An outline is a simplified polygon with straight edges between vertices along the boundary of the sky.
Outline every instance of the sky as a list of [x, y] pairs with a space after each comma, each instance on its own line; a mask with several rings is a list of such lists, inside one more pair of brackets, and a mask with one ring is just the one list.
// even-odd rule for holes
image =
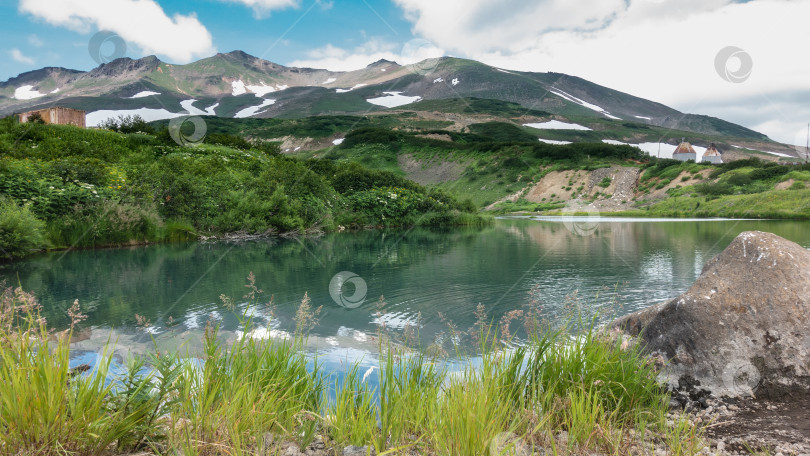
[[4, 38], [0, 47], [0, 81], [49, 65], [88, 71], [97, 65], [88, 49], [92, 37], [102, 29], [116, 33], [126, 45], [125, 55], [135, 59], [153, 54], [167, 62], [180, 64], [236, 49], [284, 65], [344, 70], [358, 69], [382, 57], [403, 64], [441, 55], [469, 58], [506, 69], [571, 74], [611, 88], [662, 103], [684, 112], [716, 116], [759, 131], [781, 142], [804, 145], [810, 120], [810, 23], [810, 0], [195, 0], [0, 0], [0, 26]]

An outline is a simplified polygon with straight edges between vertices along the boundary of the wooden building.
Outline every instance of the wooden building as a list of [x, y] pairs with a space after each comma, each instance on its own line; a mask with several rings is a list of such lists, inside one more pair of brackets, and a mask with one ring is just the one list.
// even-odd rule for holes
[[85, 111], [63, 107], [52, 107], [43, 109], [26, 112], [19, 115], [19, 121], [23, 123], [27, 122], [34, 114], [39, 114], [44, 123], [49, 124], [74, 125], [82, 128], [86, 128], [86, 115]]
[[674, 152], [672, 158], [676, 160], [683, 161], [687, 161], [689, 160], [696, 161], [697, 157], [697, 154], [693, 147], [689, 143], [684, 140], [683, 139]]
[[710, 147], [706, 151], [703, 156], [701, 161], [710, 163], [715, 164], [723, 164], [722, 155], [713, 142]]

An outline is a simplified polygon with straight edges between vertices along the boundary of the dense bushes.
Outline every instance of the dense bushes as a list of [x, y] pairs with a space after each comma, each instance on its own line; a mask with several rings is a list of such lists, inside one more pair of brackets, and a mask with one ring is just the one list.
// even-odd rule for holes
[[[212, 134], [210, 141], [218, 143], [183, 147], [165, 139], [165, 129], [153, 135], [141, 133], [124, 134], [56, 125], [21, 125], [2, 119], [0, 127], [0, 196], [8, 198], [5, 223], [10, 227], [3, 240], [8, 246], [6, 257], [17, 256], [44, 245], [46, 237], [54, 247], [83, 247], [185, 239], [197, 234], [214, 234], [237, 231], [260, 233], [336, 229], [338, 223], [353, 225], [402, 225], [429, 220], [433, 223], [468, 223], [473, 219], [459, 217], [460, 212], [474, 212], [474, 208], [462, 204], [442, 193], [432, 192], [393, 173], [369, 170], [357, 164], [338, 164], [330, 160], [303, 161], [279, 155], [276, 143], [255, 144], [224, 134]], [[372, 195], [397, 187], [408, 193], [402, 200], [414, 203], [384, 210], [364, 204]], [[420, 217], [428, 212], [444, 216], [430, 218]], [[134, 122], [124, 119], [125, 126]], [[31, 236], [20, 235], [30, 231]]]
[[397, 132], [386, 129], [378, 128], [360, 128], [354, 130], [347, 134], [340, 147], [345, 149], [350, 148], [363, 144], [386, 144], [394, 150], [398, 150], [401, 145], [403, 135]]
[[44, 223], [35, 216], [28, 206], [19, 206], [9, 198], [0, 196], [0, 259], [7, 259], [21, 257], [36, 249], [40, 249], [45, 246]]
[[728, 183], [722, 182], [716, 183], [709, 183], [699, 184], [695, 186], [695, 190], [699, 193], [703, 194], [707, 196], [713, 196], [730, 195], [735, 193], [734, 186]]
[[542, 143], [533, 145], [533, 153], [535, 157], [578, 162], [591, 158], [612, 159], [617, 159], [624, 160], [628, 159], [639, 160], [645, 160], [649, 158], [641, 151], [637, 148], [626, 145], [613, 145], [601, 143], [576, 143], [564, 145], [554, 145]]
[[99, 128], [122, 133], [154, 133], [153, 127], [146, 122], [141, 116], [137, 115], [132, 116], [128, 115], [121, 115], [116, 118], [110, 118], [103, 121], [99, 124]]
[[210, 133], [205, 136], [204, 141], [207, 144], [214, 144], [241, 150], [249, 150], [254, 146], [249, 142], [241, 137], [233, 135], [216, 133]]
[[75, 206], [72, 212], [51, 221], [48, 226], [49, 237], [55, 245], [77, 247], [90, 247], [100, 245], [123, 245], [161, 239], [160, 230], [163, 224], [162, 220], [154, 209], [138, 205], [118, 202], [110, 200], [102, 200], [85, 206]]
[[473, 133], [485, 137], [494, 142], [517, 143], [522, 142], [533, 143], [537, 142], [537, 136], [530, 134], [514, 124], [502, 122], [488, 122], [470, 125], [469, 129]]
[[751, 172], [749, 176], [751, 180], [766, 180], [782, 176], [790, 172], [792, 167], [784, 166], [776, 166], [772, 166], [756, 169]]
[[348, 163], [335, 170], [335, 174], [331, 179], [331, 183], [336, 191], [343, 194], [358, 191], [363, 191], [371, 189], [375, 187], [401, 187], [413, 190], [421, 190], [421, 187], [415, 183], [388, 171], [379, 171], [367, 169], [356, 163]]

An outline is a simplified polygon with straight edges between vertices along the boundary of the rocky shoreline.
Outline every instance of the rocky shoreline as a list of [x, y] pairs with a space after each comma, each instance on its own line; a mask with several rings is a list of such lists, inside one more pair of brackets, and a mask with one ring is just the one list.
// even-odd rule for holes
[[660, 376], [661, 382], [669, 387], [672, 395], [671, 408], [689, 413], [694, 421], [705, 425], [713, 454], [751, 454], [810, 455], [810, 298], [810, 251], [773, 234], [761, 232], [743, 232], [723, 252], [708, 262], [696, 282], [687, 292], [672, 300], [619, 319], [611, 325], [613, 330], [642, 344], [653, 359], [665, 365]]

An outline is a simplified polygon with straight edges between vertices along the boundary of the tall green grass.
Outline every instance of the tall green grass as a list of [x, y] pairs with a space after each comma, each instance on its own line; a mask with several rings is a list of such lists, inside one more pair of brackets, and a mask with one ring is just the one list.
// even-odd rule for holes
[[[507, 343], [494, 327], [476, 324], [481, 353], [449, 362], [394, 343], [395, 338], [380, 337], [380, 355], [374, 368], [361, 375], [355, 363], [330, 392], [323, 368], [305, 350], [307, 322], [292, 340], [275, 340], [252, 337], [250, 319], [243, 319], [244, 332], [228, 345], [213, 326], [205, 328], [202, 355], [157, 352], [146, 357], [130, 357], [121, 373], [113, 374], [109, 348], [91, 372], [78, 376], [69, 369], [69, 330], [60, 337], [51, 338], [32, 295], [10, 288], [3, 291], [0, 318], [0, 454], [77, 455], [118, 454], [141, 450], [157, 454], [210, 455], [279, 454], [291, 444], [303, 450], [318, 437], [337, 451], [348, 445], [367, 446], [378, 454], [501, 455], [543, 450], [555, 454], [628, 454], [633, 448], [662, 449], [670, 454], [692, 455], [703, 449], [702, 431], [685, 418], [668, 418], [668, 396], [656, 380], [657, 372], [638, 346], [612, 339], [588, 324], [539, 331], [522, 344]], [[314, 313], [305, 297], [298, 312]], [[250, 278], [251, 300], [258, 291]]]
[[142, 410], [136, 407], [109, 408], [109, 400], [113, 395], [112, 384], [105, 381], [110, 370], [111, 357], [105, 352], [91, 374], [83, 377], [73, 375], [69, 367], [69, 333], [53, 341], [39, 312], [39, 307], [33, 297], [19, 289], [4, 289], [0, 302], [0, 394], [0, 454], [62, 455], [67, 454], [93, 455], [100, 454], [135, 427]]
[[233, 454], [249, 454], [248, 450], [263, 442], [267, 433], [294, 436], [305, 445], [312, 438], [323, 389], [323, 384], [317, 365], [311, 371], [307, 367], [307, 359], [296, 342], [271, 343], [245, 336], [228, 349], [217, 339], [217, 329], [208, 328], [205, 337], [205, 352], [202, 366], [188, 362], [178, 384], [179, 404], [172, 412], [171, 443], [185, 455], [219, 454], [226, 449]]

